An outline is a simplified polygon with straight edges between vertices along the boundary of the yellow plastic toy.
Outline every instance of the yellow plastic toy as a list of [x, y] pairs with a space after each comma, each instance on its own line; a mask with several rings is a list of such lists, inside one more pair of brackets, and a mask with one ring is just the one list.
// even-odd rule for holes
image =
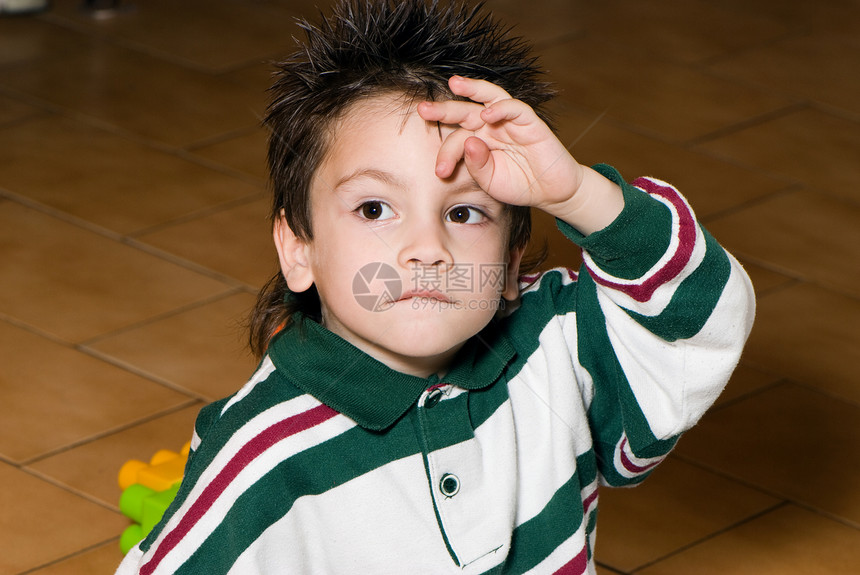
[[119, 504], [121, 512], [135, 522], [124, 531], [120, 539], [120, 548], [125, 554], [147, 535], [160, 520], [167, 508], [175, 497], [182, 479], [190, 448], [190, 443], [186, 443], [179, 453], [168, 450], [160, 450], [154, 454], [148, 464], [138, 460], [129, 460], [119, 470], [118, 481], [122, 492]]

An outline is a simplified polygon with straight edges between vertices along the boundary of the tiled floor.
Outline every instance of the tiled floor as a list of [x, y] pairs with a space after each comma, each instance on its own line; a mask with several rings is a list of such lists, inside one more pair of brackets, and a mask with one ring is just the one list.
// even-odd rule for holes
[[[117, 510], [116, 472], [123, 461], [182, 446], [200, 406], [237, 388], [253, 365], [243, 348], [242, 320], [256, 290], [275, 268], [265, 220], [264, 135], [258, 125], [269, 75], [266, 61], [289, 50], [295, 14], [315, 15], [314, 0], [136, 0], [108, 19], [82, 11], [82, 0], [56, 0], [50, 12], [0, 21], [0, 574], [111, 574], [121, 557], [116, 541], [128, 521]], [[656, 1], [490, 0], [487, 5], [534, 40], [562, 94], [556, 106], [562, 136], [582, 162], [611, 162], [629, 177], [655, 175], [681, 186], [709, 229], [745, 263], [758, 289], [759, 317], [741, 367], [719, 402], [647, 483], [636, 490], [603, 490], [597, 559], [601, 574], [847, 574], [860, 572], [860, 118], [860, 6], [852, 0], [660, 0]], [[577, 261], [574, 250], [558, 242], [545, 218], [538, 219], [550, 243], [550, 264]]]

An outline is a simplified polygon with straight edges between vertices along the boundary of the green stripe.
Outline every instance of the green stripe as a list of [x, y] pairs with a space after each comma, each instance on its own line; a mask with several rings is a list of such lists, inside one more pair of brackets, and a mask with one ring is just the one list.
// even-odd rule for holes
[[703, 229], [706, 245], [706, 253], [703, 261], [698, 268], [682, 281], [668, 305], [659, 315], [649, 317], [627, 310], [628, 314], [644, 327], [667, 341], [691, 338], [699, 332], [710, 317], [722, 294], [731, 272], [731, 265], [728, 256], [718, 243], [707, 231]]
[[[583, 509], [581, 493], [583, 486], [591, 483], [595, 477], [587, 478], [583, 471], [597, 470], [594, 464], [594, 453], [590, 451], [577, 458], [577, 469], [570, 479], [558, 489], [540, 513], [515, 528], [512, 536], [510, 553], [501, 571], [507, 574], [523, 573], [535, 567], [578, 530], [583, 522]], [[499, 570], [494, 568], [483, 575]]]
[[[590, 374], [595, 382], [594, 395], [589, 412], [594, 443], [598, 458], [602, 461], [601, 471], [610, 484], [628, 484], [632, 481], [616, 473], [613, 464], [615, 447], [626, 430], [632, 450], [640, 457], [653, 457], [669, 453], [677, 438], [659, 440], [653, 435], [650, 426], [639, 405], [615, 353], [608, 335], [605, 319], [597, 298], [597, 290], [593, 279], [587, 274], [581, 274], [579, 284], [577, 321], [579, 358], [581, 363]], [[637, 478], [634, 483], [642, 480]]]
[[621, 214], [606, 228], [585, 236], [563, 221], [557, 221], [558, 227], [570, 240], [586, 250], [600, 269], [617, 278], [634, 279], [641, 277], [662, 258], [667, 251], [672, 239], [672, 213], [666, 205], [639, 189], [625, 182], [616, 169], [603, 165], [596, 165], [594, 169], [621, 187], [625, 204]]
[[320, 494], [394, 461], [416, 454], [421, 451], [416, 439], [411, 419], [415, 411], [411, 412], [386, 433], [382, 434], [356, 427], [344, 433], [290, 457], [260, 479], [237, 499], [225, 518], [193, 555], [176, 573], [190, 575], [226, 572], [246, 548], [253, 544], [271, 525], [285, 516], [299, 497]]

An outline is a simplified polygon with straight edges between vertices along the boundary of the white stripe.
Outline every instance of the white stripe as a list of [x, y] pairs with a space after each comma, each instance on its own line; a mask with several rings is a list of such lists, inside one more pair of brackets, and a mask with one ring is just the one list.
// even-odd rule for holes
[[[576, 470], [576, 457], [590, 450], [592, 442], [586, 414], [593, 395], [593, 383], [589, 374], [571, 355], [567, 345], [578, 340], [574, 314], [549, 321], [539, 337], [540, 344], [517, 375], [509, 384], [510, 401], [515, 410], [513, 415], [516, 432], [519, 484], [529, 486], [521, 490], [517, 506], [517, 521], [521, 524], [541, 512], [558, 489], [567, 482]], [[488, 442], [500, 431], [494, 430], [495, 416], [476, 432], [487, 437]]]
[[[312, 428], [295, 434], [270, 447], [240, 472], [205, 514], [174, 549], [163, 559], [155, 573], [173, 573], [209, 536], [219, 526], [237, 498], [281, 462], [304, 450], [336, 436], [355, 426], [353, 421], [343, 416], [336, 416]], [[165, 527], [151, 549], [158, 549], [167, 535], [174, 529], [207, 487], [217, 476], [245, 444], [272, 425], [318, 406], [320, 402], [308, 395], [304, 395], [274, 406], [253, 418], [237, 431], [202, 474], [184, 503]]]
[[275, 371], [275, 366], [269, 356], [267, 355], [262, 362], [260, 366], [250, 379], [223, 407], [221, 411], [221, 417], [231, 407], [246, 397], [256, 386], [259, 383], [266, 380], [271, 373]]
[[751, 286], [747, 277], [735, 260], [729, 255], [732, 269], [721, 296], [710, 316], [698, 334], [687, 340], [668, 342], [648, 332], [625, 312], [614, 306], [604, 292], [598, 292], [598, 298], [606, 317], [609, 339], [638, 403], [657, 439], [670, 438], [692, 427], [721, 392], [733, 370], [751, 328], [755, 304]]
[[[694, 247], [689, 260], [681, 271], [672, 280], [658, 287], [647, 302], [639, 302], [623, 292], [615, 290], [610, 287], [597, 284], [598, 290], [606, 292], [615, 303], [620, 306], [646, 316], [657, 316], [665, 310], [680, 283], [690, 275], [701, 264], [705, 257], [707, 249], [703, 231], [696, 223], [696, 234]], [[645, 274], [640, 278], [629, 280], [612, 276], [600, 269], [594, 262], [587, 252], [583, 252], [583, 258], [590, 272], [604, 280], [621, 285], [630, 286], [642, 284], [658, 273], [676, 253], [680, 246], [678, 213], [669, 201], [660, 197], [653, 197], [667, 206], [672, 213], [672, 239], [669, 247], [657, 263]]]

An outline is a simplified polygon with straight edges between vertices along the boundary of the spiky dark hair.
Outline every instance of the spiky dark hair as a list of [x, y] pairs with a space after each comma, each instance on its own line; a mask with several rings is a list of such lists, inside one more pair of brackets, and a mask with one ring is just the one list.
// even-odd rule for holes
[[[383, 94], [399, 94], [408, 102], [419, 99], [434, 100], [454, 98], [447, 84], [453, 74], [491, 81], [533, 108], [547, 124], [551, 121], [543, 106], [554, 94], [531, 54], [531, 46], [514, 36], [484, 11], [482, 3], [472, 7], [458, 1], [441, 3], [437, 0], [340, 0], [329, 17], [323, 16], [318, 25], [301, 19], [298, 24], [306, 36], [295, 53], [276, 65], [275, 80], [270, 90], [271, 99], [264, 122], [269, 131], [268, 165], [273, 194], [271, 217], [276, 220], [283, 211], [287, 224], [300, 239], [312, 240], [310, 189], [314, 173], [324, 158], [334, 124], [357, 102]], [[263, 289], [251, 318], [251, 348], [261, 356], [273, 332], [298, 308], [318, 314], [319, 302], [313, 289], [304, 294], [290, 294], [280, 272]], [[524, 247], [530, 235], [529, 208], [511, 207], [510, 247]]]

